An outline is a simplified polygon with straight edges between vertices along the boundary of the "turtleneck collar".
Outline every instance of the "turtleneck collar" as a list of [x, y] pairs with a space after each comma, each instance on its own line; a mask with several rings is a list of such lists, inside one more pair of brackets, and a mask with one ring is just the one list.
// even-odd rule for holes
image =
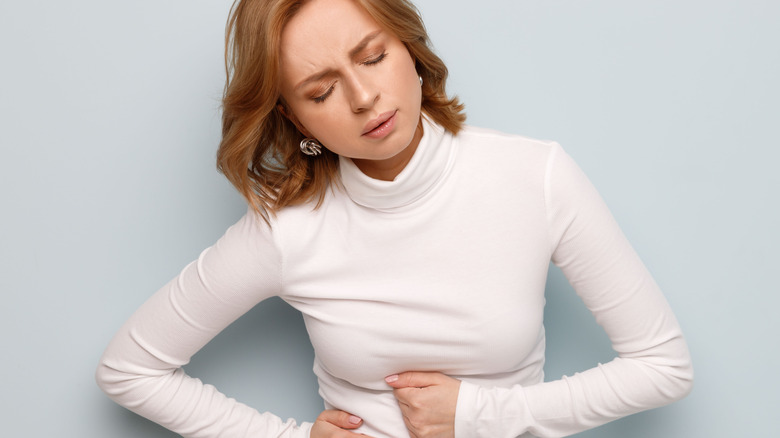
[[350, 158], [340, 157], [339, 162], [341, 179], [348, 196], [359, 205], [379, 210], [392, 210], [410, 205], [434, 188], [439, 181], [444, 177], [452, 164], [455, 150], [451, 134], [447, 133], [442, 127], [423, 116], [423, 125], [424, 133], [414, 154], [403, 170], [391, 181], [386, 181], [374, 179], [362, 173]]

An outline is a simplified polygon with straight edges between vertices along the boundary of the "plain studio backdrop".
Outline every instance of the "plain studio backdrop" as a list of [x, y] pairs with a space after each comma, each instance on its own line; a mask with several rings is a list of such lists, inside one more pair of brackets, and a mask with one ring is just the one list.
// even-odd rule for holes
[[[419, 5], [437, 50], [451, 69], [450, 91], [465, 101], [471, 124], [560, 142], [590, 176], [674, 307], [692, 351], [697, 378], [692, 394], [681, 403], [614, 422], [580, 437], [697, 437], [770, 436], [780, 428], [778, 370], [780, 232], [780, 151], [780, 2], [769, 0], [592, 0], [517, 0], [487, 1], [419, 0]], [[94, 368], [110, 337], [130, 314], [245, 212], [244, 203], [215, 168], [215, 153], [220, 137], [220, 98], [223, 85], [223, 33], [230, 0], [106, 1], [5, 0], [0, 3], [0, 201], [0, 270], [3, 388], [0, 392], [3, 437], [170, 437], [176, 435], [113, 404], [93, 383]], [[260, 304], [195, 356], [187, 371], [261, 411], [312, 421], [322, 408], [311, 369], [312, 353], [300, 316], [276, 298]], [[558, 271], [552, 269], [547, 290], [548, 381], [611, 359], [609, 342]]]

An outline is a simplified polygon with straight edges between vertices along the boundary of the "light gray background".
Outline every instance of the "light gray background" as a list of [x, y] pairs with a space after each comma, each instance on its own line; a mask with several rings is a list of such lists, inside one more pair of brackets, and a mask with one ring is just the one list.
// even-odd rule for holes
[[[778, 300], [780, 148], [780, 3], [768, 0], [419, 1], [435, 45], [451, 69], [450, 89], [467, 103], [470, 124], [559, 141], [588, 173], [672, 303], [689, 341], [697, 376], [694, 392], [679, 404], [615, 422], [581, 437], [705, 437], [768, 436], [778, 430]], [[93, 383], [93, 371], [104, 346], [130, 313], [244, 213], [243, 202], [213, 166], [220, 128], [219, 99], [223, 83], [222, 42], [229, 1], [3, 0], [0, 4], [0, 206], [0, 289], [2, 293], [2, 435], [25, 437], [167, 437], [175, 435], [112, 404]], [[312, 354], [298, 315], [273, 299], [254, 309], [196, 356], [187, 370], [256, 408], [311, 421], [322, 408], [311, 371]], [[558, 272], [552, 271], [548, 291], [548, 380], [586, 368], [612, 357], [607, 340]]]

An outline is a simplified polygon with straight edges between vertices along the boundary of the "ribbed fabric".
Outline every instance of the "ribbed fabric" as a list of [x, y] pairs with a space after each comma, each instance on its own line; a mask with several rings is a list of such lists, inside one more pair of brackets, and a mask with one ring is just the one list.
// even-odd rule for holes
[[[383, 377], [403, 371], [439, 371], [462, 380], [456, 414], [456, 437], [566, 436], [640, 410], [659, 406], [684, 396], [690, 389], [692, 373], [689, 355], [679, 327], [660, 290], [629, 245], [590, 182], [557, 144], [468, 127], [455, 138], [426, 120], [421, 143], [407, 167], [392, 182], [369, 179], [348, 159], [340, 160], [342, 187], [334, 188], [317, 211], [310, 204], [282, 210], [268, 227], [251, 211], [131, 317], [109, 345], [98, 370], [98, 382], [117, 402], [188, 437], [306, 437], [311, 425], [260, 413], [185, 375], [179, 368], [218, 332], [264, 298], [277, 295], [302, 312], [316, 353], [314, 368], [326, 406], [345, 410], [365, 419], [358, 432], [379, 438], [408, 436], [397, 404]], [[562, 270], [610, 338], [618, 357], [613, 361], [564, 379], [543, 383], [544, 339], [543, 317], [546, 272], [552, 259]]]

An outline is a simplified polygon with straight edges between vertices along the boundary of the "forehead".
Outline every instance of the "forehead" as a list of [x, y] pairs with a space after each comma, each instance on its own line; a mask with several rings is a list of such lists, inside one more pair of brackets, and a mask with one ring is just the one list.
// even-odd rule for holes
[[310, 0], [303, 5], [285, 26], [281, 35], [281, 67], [285, 70], [313, 69], [327, 67], [330, 62], [347, 57], [349, 52], [367, 35], [382, 28], [362, 7], [352, 0]]

